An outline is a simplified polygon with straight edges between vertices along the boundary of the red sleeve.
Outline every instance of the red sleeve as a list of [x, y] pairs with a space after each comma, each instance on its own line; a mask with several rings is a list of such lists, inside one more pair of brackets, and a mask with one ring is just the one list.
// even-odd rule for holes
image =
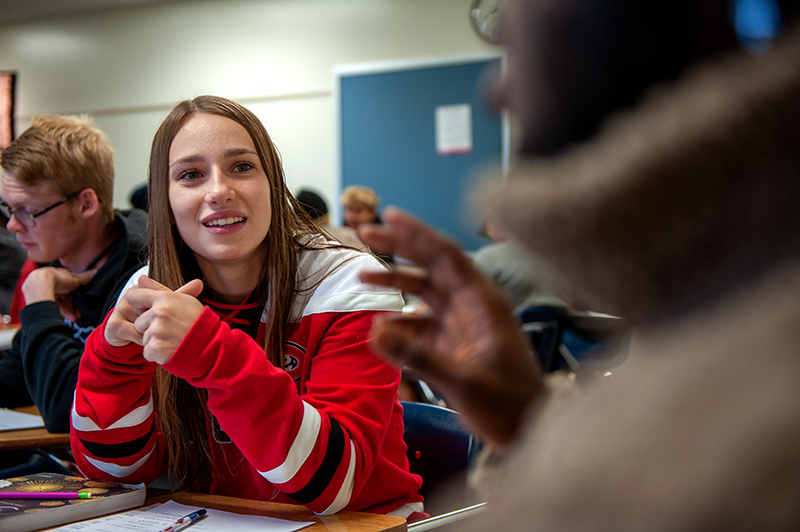
[[20, 274], [16, 283], [9, 312], [10, 324], [20, 324], [19, 315], [20, 310], [26, 306], [25, 299], [21, 288], [28, 275], [40, 266], [38, 264], [29, 258], [27, 258], [21, 267]]
[[154, 412], [150, 386], [157, 365], [142, 358], [142, 347], [133, 343], [121, 348], [110, 346], [104, 339], [105, 321], [89, 335], [81, 360], [71, 419], [71, 444], [74, 457], [82, 473], [91, 478], [130, 482], [151, 482], [163, 472], [166, 466]]
[[242, 331], [233, 330], [207, 307], [164, 368], [193, 385], [208, 390], [208, 405], [221, 427], [259, 473], [282, 492], [317, 513], [333, 513], [345, 507], [356, 498], [378, 462], [396, 399], [400, 372], [373, 356], [366, 345], [374, 311], [315, 314], [287, 327], [287, 337], [298, 328], [306, 328], [301, 335], [309, 340], [307, 348], [312, 357], [302, 394], [288, 373], [272, 365], [259, 345]]

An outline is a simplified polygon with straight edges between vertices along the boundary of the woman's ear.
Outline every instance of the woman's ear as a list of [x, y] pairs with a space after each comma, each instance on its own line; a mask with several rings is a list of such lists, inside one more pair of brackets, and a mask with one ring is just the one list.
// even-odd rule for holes
[[78, 202], [80, 215], [84, 219], [90, 218], [100, 212], [100, 201], [95, 191], [90, 188], [86, 188], [77, 196], [76, 201]]

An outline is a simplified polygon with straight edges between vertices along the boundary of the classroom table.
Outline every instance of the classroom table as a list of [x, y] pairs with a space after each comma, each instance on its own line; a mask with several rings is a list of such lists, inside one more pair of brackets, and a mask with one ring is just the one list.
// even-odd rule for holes
[[3, 326], [0, 322], [0, 351], [6, 350], [11, 348], [14, 337], [18, 331], [20, 325], [7, 325]]
[[[172, 500], [180, 504], [221, 510], [235, 513], [260, 515], [293, 521], [310, 521], [315, 523], [301, 530], [312, 532], [328, 531], [333, 532], [403, 532], [407, 531], [405, 519], [399, 517], [359, 512], [343, 511], [331, 516], [317, 516], [310, 510], [303, 506], [206, 494], [186, 492], [174, 493], [148, 488], [148, 495], [144, 505], [166, 502]], [[7, 450], [62, 446], [69, 445], [69, 433], [58, 434], [50, 433], [44, 428], [9, 431], [0, 431], [0, 450]], [[14, 409], [25, 413], [39, 414], [35, 406]]]
[[215, 495], [187, 492], [171, 493], [148, 488], [148, 494], [144, 505], [167, 502], [171, 500], [184, 505], [225, 511], [242, 514], [260, 515], [293, 521], [314, 522], [311, 526], [302, 529], [303, 532], [319, 532], [323, 531], [338, 532], [405, 532], [407, 528], [405, 519], [393, 516], [349, 511], [342, 511], [330, 516], [317, 516], [310, 510], [303, 506]]
[[[38, 428], [4, 431], [0, 431], [0, 451], [9, 450], [31, 449], [47, 447], [69, 446], [69, 433], [50, 433], [44, 427]], [[17, 411], [38, 415], [38, 411], [34, 405], [13, 409]]]

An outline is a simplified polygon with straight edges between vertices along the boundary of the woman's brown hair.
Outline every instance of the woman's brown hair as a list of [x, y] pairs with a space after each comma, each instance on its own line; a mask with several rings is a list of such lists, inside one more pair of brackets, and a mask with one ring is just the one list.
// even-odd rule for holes
[[[149, 169], [148, 197], [149, 209], [148, 234], [150, 256], [149, 275], [155, 280], [174, 290], [193, 279], [203, 277], [192, 251], [183, 241], [175, 226], [169, 199], [169, 153], [173, 139], [187, 118], [195, 114], [214, 114], [230, 119], [244, 127], [252, 139], [264, 170], [270, 182], [271, 225], [263, 244], [268, 258], [259, 273], [259, 289], [267, 309], [264, 349], [273, 365], [283, 368], [284, 325], [288, 320], [296, 289], [297, 249], [325, 247], [325, 243], [316, 241], [313, 236], [321, 232], [296, 201], [286, 186], [280, 156], [264, 127], [254, 114], [235, 102], [215, 96], [201, 96], [178, 104], [167, 117], [156, 132], [152, 145]], [[153, 385], [154, 397], [172, 478], [181, 486], [207, 492], [213, 466], [208, 440], [208, 424], [210, 417], [207, 411], [205, 391], [192, 386], [159, 367]]]

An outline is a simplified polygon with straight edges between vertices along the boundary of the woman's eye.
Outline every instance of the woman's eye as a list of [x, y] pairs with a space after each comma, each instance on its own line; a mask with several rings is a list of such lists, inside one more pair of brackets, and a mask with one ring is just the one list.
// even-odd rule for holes
[[255, 165], [249, 162], [239, 162], [234, 166], [234, 170], [239, 173], [246, 172], [253, 169]]
[[200, 177], [200, 173], [198, 171], [194, 170], [186, 170], [188, 171], [181, 172], [178, 177], [179, 180], [194, 180]]

